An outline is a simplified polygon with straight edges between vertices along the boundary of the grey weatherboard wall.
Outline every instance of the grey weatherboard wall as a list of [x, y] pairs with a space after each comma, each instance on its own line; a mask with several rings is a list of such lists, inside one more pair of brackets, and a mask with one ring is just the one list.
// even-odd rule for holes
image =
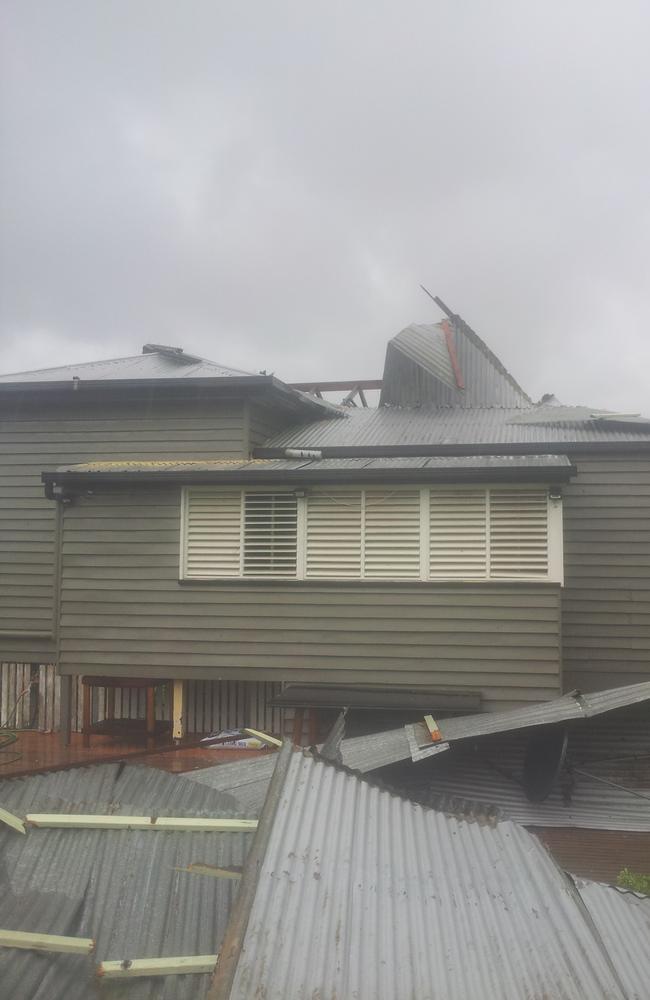
[[245, 582], [179, 583], [180, 486], [115, 488], [98, 487], [93, 497], [78, 497], [64, 512], [61, 602], [60, 667], [62, 673], [103, 674], [314, 682], [387, 684], [482, 692], [485, 707], [494, 709], [554, 697], [560, 690], [560, 588], [552, 584], [491, 584], [477, 585]]
[[232, 457], [248, 456], [249, 442], [242, 401], [222, 402], [197, 399], [190, 400], [141, 398], [132, 401], [118, 396], [100, 403], [86, 400], [80, 392], [78, 399], [60, 402], [18, 394], [0, 402], [0, 661], [46, 662], [56, 655], [53, 635], [55, 612], [56, 504], [45, 497], [40, 473], [66, 463], [94, 460]]
[[647, 455], [618, 456], [614, 453], [601, 456], [572, 457], [578, 466], [578, 475], [564, 490], [565, 586], [562, 596], [562, 628], [565, 689], [597, 690], [650, 679], [650, 460]]

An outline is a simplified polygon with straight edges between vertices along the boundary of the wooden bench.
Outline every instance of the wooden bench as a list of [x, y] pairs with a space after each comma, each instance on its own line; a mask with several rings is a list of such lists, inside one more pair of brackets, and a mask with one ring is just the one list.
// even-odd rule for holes
[[[169, 700], [171, 706], [171, 697], [172, 681], [159, 679], [126, 677], [82, 676], [83, 698], [82, 741], [84, 747], [89, 747], [91, 734], [116, 734], [115, 717], [115, 689], [146, 689], [146, 718], [145, 723], [147, 748], [152, 749], [155, 744], [155, 688], [165, 685], [169, 688]], [[105, 721], [92, 724], [92, 688], [106, 688]]]

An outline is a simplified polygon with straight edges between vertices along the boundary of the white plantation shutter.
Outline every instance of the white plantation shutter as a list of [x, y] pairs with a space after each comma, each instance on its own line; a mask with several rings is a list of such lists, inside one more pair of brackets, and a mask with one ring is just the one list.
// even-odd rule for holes
[[297, 498], [293, 493], [247, 492], [244, 496], [244, 541], [243, 576], [295, 577], [297, 573]]
[[241, 547], [241, 491], [189, 490], [186, 495], [185, 530], [185, 576], [189, 578], [234, 577], [240, 575]]
[[419, 579], [421, 574], [420, 563], [420, 490], [390, 490], [372, 489], [365, 492], [364, 557], [364, 574], [365, 578]]
[[361, 571], [362, 491], [358, 489], [346, 491], [333, 491], [326, 493], [310, 492], [306, 501], [306, 549], [305, 570], [307, 578], [360, 578]]
[[291, 491], [224, 489], [201, 487], [185, 489], [183, 506], [181, 571], [186, 579], [273, 578], [295, 579], [460, 580], [563, 580], [562, 531], [562, 501], [550, 498], [545, 487], [398, 487], [393, 488], [311, 487], [299, 498]]
[[543, 577], [548, 576], [549, 562], [548, 493], [546, 489], [526, 490], [490, 489], [490, 578]]
[[487, 577], [487, 498], [485, 489], [478, 490], [461, 489], [457, 490], [430, 490], [429, 529], [430, 533], [429, 556], [430, 560], [429, 571], [430, 579], [479, 579]]

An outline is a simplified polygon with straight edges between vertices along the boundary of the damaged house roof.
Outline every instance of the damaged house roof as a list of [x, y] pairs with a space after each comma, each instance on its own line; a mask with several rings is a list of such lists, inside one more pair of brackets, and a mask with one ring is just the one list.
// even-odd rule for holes
[[[408, 774], [402, 767], [398, 781], [405, 793], [424, 804], [456, 813], [476, 815], [500, 815], [530, 827], [556, 827], [650, 833], [650, 737], [649, 733], [650, 713], [646, 712], [642, 717], [613, 719], [610, 727], [600, 719], [568, 725], [567, 763], [543, 801], [530, 801], [525, 792], [524, 768], [528, 743], [526, 732], [502, 734], [454, 745], [451, 752], [442, 754], [420, 764], [408, 764]], [[650, 862], [650, 842], [648, 838], [648, 858]]]
[[[316, 996], [383, 1000], [466, 1000], [471, 997], [519, 1000], [523, 996], [551, 1000], [643, 1000], [650, 970], [647, 936], [650, 899], [566, 876], [538, 840], [512, 821], [474, 822], [421, 806], [287, 743], [279, 754], [217, 766], [186, 775], [172, 775], [145, 767], [105, 764], [0, 782], [0, 803], [19, 816], [31, 811], [202, 816], [260, 815], [257, 834], [29, 828], [25, 836], [0, 825], [1, 869], [5, 929], [94, 937], [95, 955], [52, 954], [0, 948], [0, 976], [8, 995], [39, 1000], [82, 1000], [96, 994], [140, 1000], [226, 1000], [307, 1000]], [[213, 978], [207, 973], [96, 981], [95, 968], [99, 961], [219, 954]], [[182, 870], [197, 863], [244, 869], [242, 880], [207, 877]]]
[[380, 403], [384, 405], [416, 406], [428, 404], [463, 406], [490, 405], [523, 406], [530, 404], [530, 398], [479, 336], [460, 317], [456, 316], [434, 324], [411, 324], [390, 340], [387, 349]]
[[[471, 997], [519, 1000], [523, 997], [574, 1000], [642, 997], [624, 985], [623, 965], [629, 957], [611, 935], [607, 946], [576, 889], [536, 838], [509, 820], [484, 826], [420, 807], [308, 753], [292, 753], [287, 747], [281, 752], [217, 965], [209, 1000], [282, 1000], [318, 997], [356, 997], [360, 1000], [466, 1000]], [[626, 942], [647, 982], [650, 960], [640, 932]], [[631, 911], [630, 919], [646, 919]]]

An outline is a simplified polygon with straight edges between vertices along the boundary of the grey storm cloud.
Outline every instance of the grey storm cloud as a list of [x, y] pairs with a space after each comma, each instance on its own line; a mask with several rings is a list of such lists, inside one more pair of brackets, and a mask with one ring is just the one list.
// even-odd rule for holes
[[9, 371], [139, 352], [144, 341], [168, 342], [241, 369], [274, 371], [284, 379], [378, 377], [387, 340], [410, 321], [436, 321], [441, 315], [418, 288], [421, 281], [464, 316], [534, 397], [552, 390], [562, 401], [650, 411], [650, 136], [648, 132], [650, 7], [646, 2], [455, 2], [231, 2], [223, 0], [5, 0], [0, 10], [0, 370]]

